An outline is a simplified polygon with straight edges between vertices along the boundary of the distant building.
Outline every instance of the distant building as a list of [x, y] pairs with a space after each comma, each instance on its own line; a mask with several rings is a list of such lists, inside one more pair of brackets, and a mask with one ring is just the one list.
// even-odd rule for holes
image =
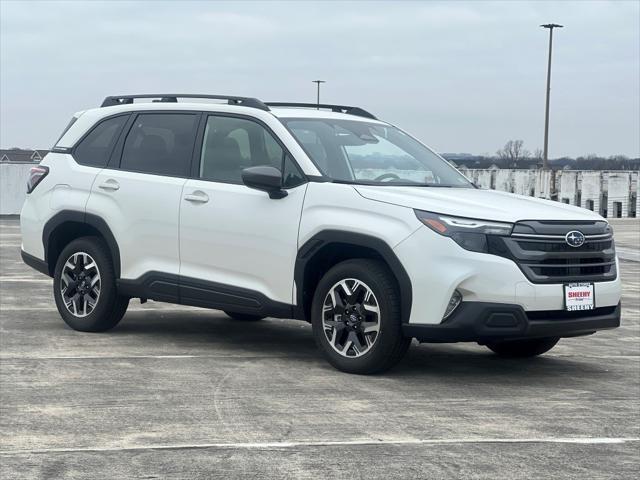
[[39, 163], [50, 150], [36, 150], [28, 149], [12, 148], [10, 149], [0, 149], [0, 162], [5, 163], [5, 162], [12, 163]]

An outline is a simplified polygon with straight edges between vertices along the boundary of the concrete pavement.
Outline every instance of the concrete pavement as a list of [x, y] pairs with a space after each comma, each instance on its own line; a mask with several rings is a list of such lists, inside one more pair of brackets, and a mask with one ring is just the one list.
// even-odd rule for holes
[[[235, 322], [220, 312], [149, 302], [142, 306], [135, 300], [118, 328], [103, 334], [78, 333], [68, 328], [58, 316], [51, 293], [51, 280], [26, 267], [19, 259], [20, 237], [16, 219], [0, 219], [0, 473], [2, 478], [304, 478], [633, 478], [640, 467], [640, 262], [620, 260], [624, 287], [622, 328], [588, 337], [562, 340], [548, 355], [528, 361], [502, 360], [478, 345], [413, 345], [406, 359], [393, 371], [374, 377], [351, 376], [334, 370], [316, 352], [309, 326], [303, 322], [271, 319], [251, 324]], [[626, 220], [615, 226], [618, 245], [633, 252], [639, 250], [638, 220]]]

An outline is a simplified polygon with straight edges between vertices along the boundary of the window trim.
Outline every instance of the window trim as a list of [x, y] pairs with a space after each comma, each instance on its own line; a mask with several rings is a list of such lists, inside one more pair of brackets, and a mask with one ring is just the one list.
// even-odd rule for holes
[[309, 182], [310, 180], [293, 155], [279, 137], [264, 121], [252, 116], [241, 114], [222, 112], [202, 112], [202, 118], [196, 138], [196, 142], [190, 174], [192, 179], [214, 183], [233, 185], [240, 185], [244, 186], [244, 182], [234, 182], [206, 179], [200, 177], [201, 156], [204, 139], [204, 134], [209, 117], [225, 117], [241, 119], [253, 122], [261, 126], [269, 133], [284, 152], [283, 161], [280, 167], [282, 181], [284, 184], [284, 169], [282, 168], [284, 163], [284, 158], [289, 157], [300, 174], [304, 181], [298, 185], [291, 187], [282, 187], [283, 190], [288, 190], [299, 187]]
[[[116, 144], [106, 168], [112, 170], [164, 177], [189, 179], [191, 165], [193, 161], [193, 156], [198, 134], [202, 120], [202, 112], [195, 110], [144, 110], [140, 111], [130, 112], [131, 117], [125, 126]], [[124, 146], [134, 124], [139, 116], [145, 114], [187, 114], [196, 117], [195, 124], [195, 134], [193, 137], [190, 156], [185, 163], [184, 173], [182, 175], [174, 174], [160, 173], [122, 168], [121, 164], [124, 150]]]
[[79, 165], [94, 168], [107, 168], [111, 161], [111, 158], [118, 144], [123, 132], [126, 128], [131, 118], [127, 118], [116, 134], [116, 140], [107, 155], [107, 161], [104, 166], [88, 165], [80, 162], [77, 157], [77, 150], [80, 144], [96, 129], [103, 123], [118, 117], [128, 117], [131, 115], [129, 111], [125, 113], [120, 113], [104, 117], [99, 120], [78, 139], [68, 152], [76, 163]]

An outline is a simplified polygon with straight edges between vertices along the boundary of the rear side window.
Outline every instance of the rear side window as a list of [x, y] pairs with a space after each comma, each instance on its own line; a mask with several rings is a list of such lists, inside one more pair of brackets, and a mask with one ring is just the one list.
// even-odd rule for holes
[[108, 119], [101, 122], [92, 129], [77, 146], [74, 151], [73, 155], [76, 161], [82, 165], [93, 166], [102, 168], [106, 166], [113, 147], [117, 140], [118, 136], [126, 121], [129, 116], [125, 115]]
[[157, 114], [142, 114], [138, 115], [127, 136], [124, 146], [120, 164], [120, 168], [124, 170], [172, 176], [187, 176], [192, 154], [196, 131], [198, 115], [188, 114], [159, 113]]

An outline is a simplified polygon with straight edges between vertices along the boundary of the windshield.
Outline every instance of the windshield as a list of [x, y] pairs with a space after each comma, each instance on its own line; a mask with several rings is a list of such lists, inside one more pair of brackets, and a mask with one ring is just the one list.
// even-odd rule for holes
[[374, 185], [401, 185], [472, 188], [471, 183], [439, 156], [402, 131], [393, 126], [349, 120], [291, 118], [282, 120], [317, 166], [325, 175], [336, 181]]

